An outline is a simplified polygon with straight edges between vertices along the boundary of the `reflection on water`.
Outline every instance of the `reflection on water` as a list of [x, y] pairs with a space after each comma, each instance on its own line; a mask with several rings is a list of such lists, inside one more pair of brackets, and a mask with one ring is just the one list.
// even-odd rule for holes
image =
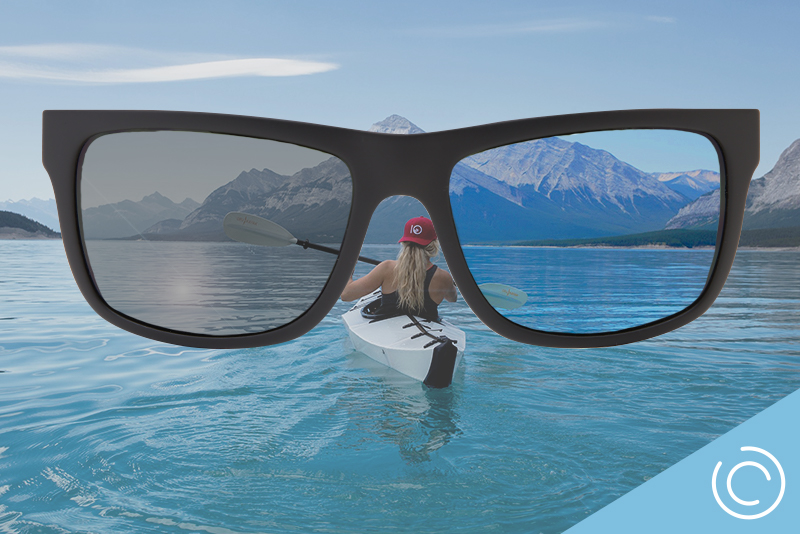
[[336, 256], [303, 249], [299, 247], [259, 247], [236, 243], [117, 241], [88, 240], [87, 247], [95, 280], [104, 299], [112, 308], [143, 322], [179, 331], [212, 335], [232, 335], [267, 331], [287, 324], [305, 312], [320, 294], [335, 264]]
[[[349, 354], [350, 368], [369, 371], [369, 376], [378, 378], [380, 402], [375, 404], [376, 412], [368, 424], [374, 424], [376, 428], [365, 428], [365, 432], [375, 432], [385, 440], [396, 443], [401, 456], [408, 464], [431, 461], [431, 454], [448, 444], [460, 431], [458, 424], [458, 407], [461, 395], [461, 388], [455, 387], [434, 389], [420, 386], [418, 381], [397, 372], [359, 353]], [[456, 378], [461, 374], [457, 369]]]
[[[505, 340], [484, 327], [462, 302], [442, 306], [441, 312], [466, 330], [470, 347], [450, 389], [431, 391], [351, 350], [339, 315], [350, 307], [343, 302], [310, 333], [292, 342], [260, 349], [213, 351], [171, 346], [132, 336], [109, 325], [93, 313], [75, 288], [59, 242], [0, 242], [0, 318], [0, 390], [0, 531], [15, 532], [413, 532], [561, 532], [800, 387], [800, 276], [798, 252], [741, 252], [722, 296], [706, 315], [676, 332], [645, 342], [614, 348], [575, 351], [532, 347]], [[365, 246], [366, 256], [391, 257], [396, 249]]]

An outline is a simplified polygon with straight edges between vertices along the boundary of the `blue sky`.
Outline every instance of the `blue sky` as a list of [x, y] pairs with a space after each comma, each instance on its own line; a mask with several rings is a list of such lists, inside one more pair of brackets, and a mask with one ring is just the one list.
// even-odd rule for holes
[[4, 1], [0, 3], [0, 200], [53, 197], [49, 180], [41, 164], [41, 110], [64, 108], [189, 110], [273, 117], [363, 129], [396, 112], [428, 131], [527, 117], [600, 110], [663, 107], [754, 107], [762, 110], [762, 163], [755, 175], [760, 177], [773, 166], [782, 150], [800, 136], [800, 42], [796, 33], [800, 18], [800, 2], [536, 2], [218, 2], [82, 1], [66, 2]]

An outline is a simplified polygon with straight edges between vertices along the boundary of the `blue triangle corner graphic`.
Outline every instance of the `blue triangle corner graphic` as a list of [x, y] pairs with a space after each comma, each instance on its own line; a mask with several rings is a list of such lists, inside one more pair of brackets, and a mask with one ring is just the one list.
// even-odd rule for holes
[[768, 408], [566, 531], [568, 534], [625, 533], [671, 534], [710, 533], [718, 532], [728, 534], [751, 533], [800, 533], [800, 416], [800, 389]]

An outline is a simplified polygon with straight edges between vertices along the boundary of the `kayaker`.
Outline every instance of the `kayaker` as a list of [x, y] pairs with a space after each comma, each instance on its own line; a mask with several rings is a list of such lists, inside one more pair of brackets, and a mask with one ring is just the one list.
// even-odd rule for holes
[[424, 217], [415, 217], [406, 223], [403, 237], [399, 240], [401, 249], [396, 260], [387, 260], [374, 267], [371, 272], [357, 280], [353, 280], [352, 275], [341, 296], [342, 301], [353, 301], [381, 288], [382, 294], [380, 307], [374, 312], [380, 315], [388, 315], [409, 314], [431, 320], [438, 320], [438, 305], [444, 300], [454, 303], [457, 299], [456, 287], [450, 274], [430, 261], [439, 253], [439, 244], [432, 222]]

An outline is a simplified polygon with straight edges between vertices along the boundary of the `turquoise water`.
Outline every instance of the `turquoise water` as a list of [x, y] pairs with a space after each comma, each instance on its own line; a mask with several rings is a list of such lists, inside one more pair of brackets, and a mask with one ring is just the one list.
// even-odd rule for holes
[[526, 304], [513, 310], [498, 310], [516, 324], [543, 331], [586, 334], [623, 330], [656, 321], [680, 312], [697, 300], [705, 286], [714, 254], [713, 249], [596, 248], [509, 247], [504, 249], [496, 247], [470, 246], [465, 248], [465, 256], [476, 283], [503, 283], [517, 288], [529, 295]]
[[[442, 308], [449, 318], [466, 329], [469, 348], [452, 387], [431, 391], [350, 350], [338, 317], [348, 306], [340, 303], [315, 330], [295, 341], [274, 347], [233, 351], [198, 350], [160, 344], [119, 331], [95, 315], [74, 287], [60, 242], [0, 241], [0, 466], [0, 532], [560, 532], [624, 494], [800, 386], [800, 253], [741, 251], [722, 296], [705, 316], [676, 332], [634, 345], [596, 350], [559, 350], [520, 345], [493, 334], [461, 303]], [[391, 256], [392, 248], [365, 246], [364, 255]]]

